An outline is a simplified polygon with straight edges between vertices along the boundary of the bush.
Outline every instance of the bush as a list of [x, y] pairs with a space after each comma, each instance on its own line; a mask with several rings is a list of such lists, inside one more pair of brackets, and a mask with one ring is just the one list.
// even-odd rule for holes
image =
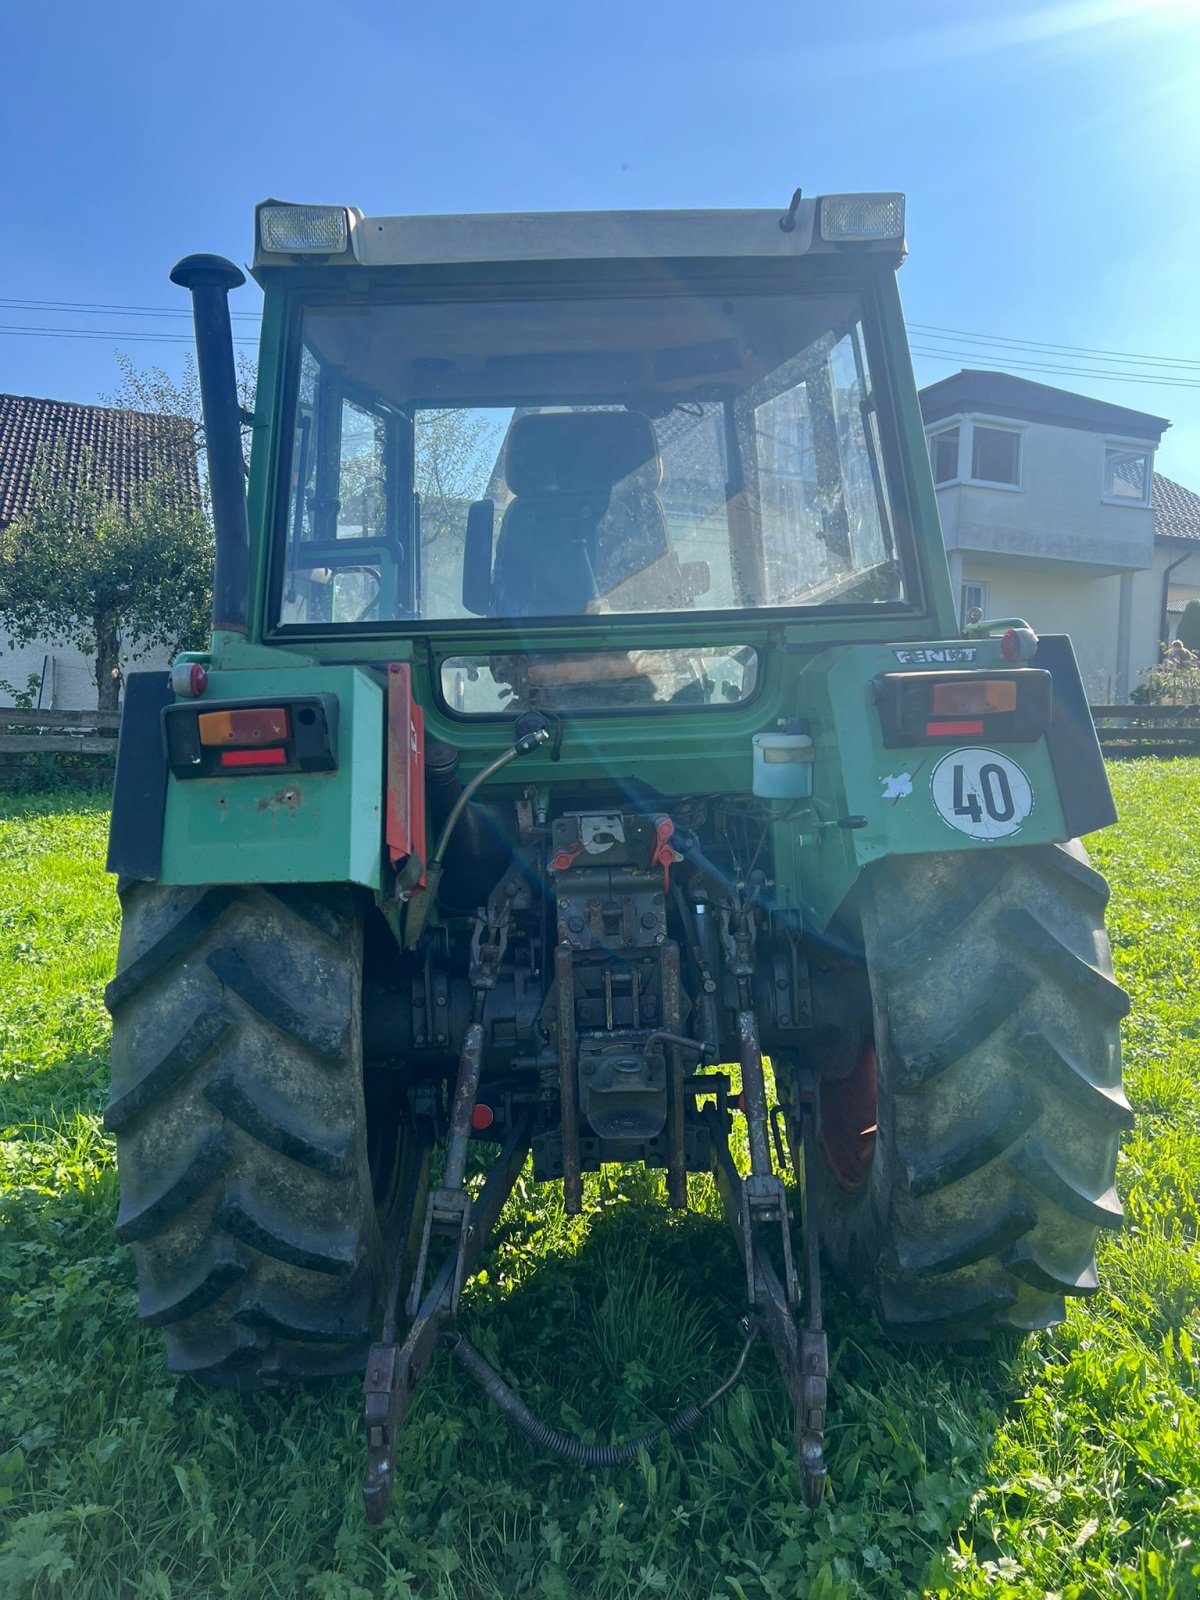
[[1183, 610], [1177, 630], [1177, 639], [1187, 649], [1194, 652], [1200, 652], [1200, 601], [1193, 599], [1188, 602]]

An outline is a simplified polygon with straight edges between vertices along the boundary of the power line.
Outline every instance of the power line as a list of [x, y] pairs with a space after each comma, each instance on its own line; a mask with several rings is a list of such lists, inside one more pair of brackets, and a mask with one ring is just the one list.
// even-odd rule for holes
[[[23, 337], [83, 339], [93, 340], [153, 342], [192, 345], [194, 341], [192, 334], [180, 333], [153, 333], [125, 330], [69, 329], [42, 327], [32, 327], [0, 324], [0, 335]], [[256, 345], [257, 339], [235, 336], [234, 342], [243, 345]]]
[[[192, 318], [192, 312], [185, 308], [158, 308], [110, 303], [62, 301], [0, 297], [0, 307], [9, 310], [51, 311], [75, 315], [106, 315], [114, 312], [142, 317], [159, 318]], [[232, 310], [231, 315], [234, 319], [259, 321], [257, 313]]]
[[[1057, 377], [1088, 378], [1170, 388], [1200, 388], [1200, 362], [1184, 358], [1160, 357], [1088, 347], [1013, 338], [914, 322], [908, 325], [913, 337], [932, 341], [945, 348], [912, 347], [912, 356], [945, 364], [978, 363], [984, 370], [1001, 371], [1011, 368]], [[0, 297], [0, 308], [11, 311], [48, 311], [62, 315], [109, 315], [113, 313], [143, 318], [191, 320], [189, 309], [107, 303]], [[190, 345], [194, 342], [191, 332], [48, 327], [0, 323], [0, 336], [105, 340]], [[950, 348], [951, 337], [987, 347], [983, 352]], [[1131, 363], [1148, 370], [1134, 371], [1111, 368], [1113, 359]], [[231, 312], [232, 318], [258, 323], [256, 312]], [[1101, 367], [1079, 364], [1082, 358], [1101, 358], [1110, 364]], [[257, 339], [235, 335], [235, 344], [253, 347]], [[1036, 355], [1047, 352], [1038, 360], [1021, 360], [1020, 355]], [[1052, 364], [1054, 356], [1062, 356], [1064, 364]], [[1163, 369], [1157, 372], [1148, 369], [1156, 365]]]
[[[1025, 350], [1050, 352], [1070, 356], [1093, 356], [1153, 366], [1177, 366], [1200, 370], [1200, 359], [1159, 356], [1143, 353], [1016, 338], [945, 326], [912, 322], [907, 325], [913, 333], [945, 343], [948, 335], [972, 343], [993, 344]], [[133, 304], [6, 297], [0, 296], [0, 308], [28, 310], [49, 310], [75, 315], [101, 315], [113, 312], [152, 318], [191, 318], [191, 311], [182, 307], [155, 307]], [[257, 312], [231, 310], [231, 318], [259, 322]]]
[[1087, 378], [1158, 387], [1194, 389], [1200, 388], [1200, 374], [1195, 380], [1179, 376], [1155, 376], [1072, 366], [1056, 366], [1018, 360], [1005, 360], [1002, 365], [988, 364], [985, 359], [972, 352], [920, 348], [914, 344], [911, 349], [912, 356], [937, 361], [950, 366], [957, 366], [966, 363], [978, 365], [979, 370], [1002, 372], [1015, 368], [1047, 375]]
[[1134, 362], [1143, 365], [1179, 366], [1200, 369], [1200, 361], [1189, 358], [1152, 356], [1147, 354], [1065, 344], [1058, 344], [979, 333], [975, 331], [914, 323], [907, 324], [911, 331], [923, 337], [932, 337], [939, 340], [951, 335], [966, 339], [970, 343], [996, 344], [1034, 351], [1043, 351], [1067, 355], [1096, 356]]

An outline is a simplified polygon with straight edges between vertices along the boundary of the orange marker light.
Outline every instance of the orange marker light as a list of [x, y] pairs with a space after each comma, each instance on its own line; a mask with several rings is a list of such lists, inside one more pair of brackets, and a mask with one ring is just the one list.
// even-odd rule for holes
[[290, 737], [290, 717], [287, 708], [254, 708], [200, 713], [198, 720], [200, 743], [207, 746], [275, 744]]
[[1017, 707], [1017, 683], [1011, 679], [964, 679], [959, 681], [937, 683], [932, 688], [930, 711], [936, 716], [947, 717], [978, 716], [983, 714], [1013, 712]]

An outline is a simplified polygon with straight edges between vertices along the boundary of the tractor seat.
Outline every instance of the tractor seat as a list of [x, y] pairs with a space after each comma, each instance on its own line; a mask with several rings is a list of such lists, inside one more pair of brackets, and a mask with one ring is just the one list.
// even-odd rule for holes
[[648, 415], [638, 411], [538, 412], [514, 420], [507, 439], [505, 478], [514, 497], [504, 514], [499, 534], [492, 582], [494, 616], [576, 615], [587, 611], [646, 568], [662, 562], [664, 583], [648, 583], [632, 603], [622, 597], [621, 609], [654, 609], [673, 603], [662, 588], [674, 587], [668, 573], [679, 564], [662, 560], [671, 552], [664, 512], [656, 492], [663, 471], [653, 424]]

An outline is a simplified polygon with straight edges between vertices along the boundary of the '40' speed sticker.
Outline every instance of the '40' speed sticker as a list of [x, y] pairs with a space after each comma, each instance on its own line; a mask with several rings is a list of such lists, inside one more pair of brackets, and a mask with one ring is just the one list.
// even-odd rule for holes
[[931, 785], [933, 802], [942, 819], [959, 831], [977, 839], [998, 839], [1016, 833], [1033, 808], [1032, 788], [1024, 771], [1009, 757], [987, 748], [965, 748], [950, 752], [939, 760], [932, 772]]

